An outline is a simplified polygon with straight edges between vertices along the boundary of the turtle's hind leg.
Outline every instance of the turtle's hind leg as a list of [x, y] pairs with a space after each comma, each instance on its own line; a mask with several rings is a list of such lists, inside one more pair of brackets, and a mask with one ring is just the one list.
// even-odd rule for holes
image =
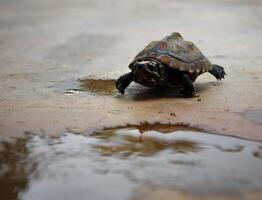
[[215, 63], [210, 71], [209, 69], [209, 73], [211, 73], [217, 80], [221, 80], [226, 74], [224, 68], [218, 65], [215, 65]]
[[125, 90], [130, 84], [133, 80], [134, 75], [133, 74], [132, 72], [125, 74], [120, 77], [116, 80], [116, 84], [115, 82], [116, 87], [121, 94], [124, 95], [125, 91]]
[[182, 88], [181, 94], [185, 97], [192, 97], [197, 96], [197, 95], [194, 88], [193, 84], [191, 80], [187, 74], [181, 74], [181, 81], [183, 89]]

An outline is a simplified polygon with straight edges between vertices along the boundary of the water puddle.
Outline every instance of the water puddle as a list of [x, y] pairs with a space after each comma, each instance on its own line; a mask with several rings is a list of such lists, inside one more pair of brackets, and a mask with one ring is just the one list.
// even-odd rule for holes
[[[1, 200], [13, 200], [17, 199], [28, 200], [52, 200], [77, 199], [81, 200], [92, 199], [106, 199], [110, 200], [121, 199], [144, 199], [136, 192], [140, 187], [153, 188], [152, 192], [160, 188], [167, 188], [169, 192], [175, 190], [187, 194], [194, 194], [196, 198], [203, 196], [214, 197], [222, 195], [228, 199], [232, 197], [239, 199], [245, 199], [242, 194], [261, 190], [262, 184], [262, 159], [261, 155], [262, 147], [261, 143], [225, 136], [214, 135], [201, 132], [181, 126], [174, 126], [157, 124], [149, 126], [145, 125], [113, 128], [104, 130], [87, 136], [67, 133], [58, 138], [52, 138], [33, 135], [24, 140], [18, 140], [14, 143], [3, 143], [3, 149], [0, 153], [0, 188]], [[256, 199], [261, 199], [261, 195]]]
[[[58, 92], [62, 90], [64, 94], [68, 95], [85, 94], [101, 95], [112, 96], [117, 95], [121, 96], [117, 90], [115, 86], [115, 79], [98, 79], [90, 77], [88, 78], [80, 79], [76, 81], [73, 80], [62, 83], [53, 87], [59, 88]], [[180, 87], [162, 88], [151, 88], [140, 85], [132, 82], [125, 92], [125, 96], [131, 97], [138, 100], [142, 100], [156, 98], [169, 97], [173, 98], [174, 97], [181, 97], [178, 92], [182, 89]], [[200, 83], [197, 86], [198, 92], [202, 87]]]
[[83, 91], [87, 91], [100, 94], [111, 95], [116, 94], [115, 80], [111, 79], [82, 79], [84, 80], [80, 80], [80, 87], [81, 87]]
[[74, 95], [78, 94], [80, 95], [84, 94], [103, 95], [107, 95], [111, 96], [117, 94], [119, 94], [118, 93], [115, 86], [115, 80], [113, 79], [98, 79], [90, 77], [91, 78], [87, 78], [75, 80], [70, 80], [55, 84], [49, 87], [50, 88], [54, 88], [54, 91], [61, 93], [61, 92], [67, 95]]
[[[131, 98], [135, 100], [143, 100], [161, 98], [165, 97], [166, 98], [182, 97], [180, 93], [182, 87], [178, 86], [174, 87], [154, 88], [146, 87], [135, 83], [131, 83], [125, 91], [125, 96], [121, 95], [116, 88], [115, 83], [116, 79], [98, 79], [94, 77], [87, 77], [76, 80], [71, 80], [54, 85], [49, 88], [56, 88], [58, 92], [62, 92], [67, 95], [80, 95], [85, 94], [113, 96], [124, 97]], [[197, 92], [205, 91], [210, 83], [196, 83], [195, 86]]]

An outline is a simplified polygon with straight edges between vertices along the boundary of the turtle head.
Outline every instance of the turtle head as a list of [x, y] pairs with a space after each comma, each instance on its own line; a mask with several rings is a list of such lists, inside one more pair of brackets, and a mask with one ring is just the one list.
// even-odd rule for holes
[[145, 61], [138, 61], [133, 65], [134, 79], [137, 82], [144, 84], [146, 83], [154, 85], [158, 85], [158, 84], [163, 77], [163, 72], [164, 66], [158, 62], [157, 61], [147, 60]]

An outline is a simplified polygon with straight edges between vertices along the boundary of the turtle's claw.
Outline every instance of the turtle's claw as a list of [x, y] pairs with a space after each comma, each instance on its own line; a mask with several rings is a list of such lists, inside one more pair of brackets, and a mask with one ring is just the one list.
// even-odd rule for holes
[[133, 73], [131, 72], [126, 74], [125, 74], [118, 78], [115, 83], [116, 87], [122, 96], [123, 94], [124, 96], [125, 90], [133, 80]]
[[199, 97], [199, 94], [198, 93], [183, 89], [182, 90], [181, 92], [180, 90], [180, 95], [187, 98]]
[[192, 97], [200, 97], [200, 95], [199, 94], [195, 92], [196, 93], [193, 93]]
[[221, 81], [221, 79], [224, 79], [225, 75], [227, 75], [223, 67], [222, 67], [218, 65], [213, 65], [213, 68], [209, 71], [214, 77], [215, 75], [215, 78], [219, 81]]
[[125, 91], [125, 89], [119, 80], [117, 80], [115, 84], [117, 89], [121, 95], [124, 95]]

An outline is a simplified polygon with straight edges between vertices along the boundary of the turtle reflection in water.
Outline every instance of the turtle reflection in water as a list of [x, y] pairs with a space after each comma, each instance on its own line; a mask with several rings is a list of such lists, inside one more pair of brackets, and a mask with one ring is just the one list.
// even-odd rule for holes
[[166, 37], [160, 41], [153, 41], [141, 51], [129, 65], [131, 72], [123, 75], [116, 80], [116, 87], [121, 94], [124, 94], [125, 90], [133, 80], [134, 81], [139, 84], [150, 87], [169, 87], [182, 85], [182, 89], [181, 94], [186, 97], [191, 97], [196, 95], [193, 83], [200, 74], [207, 72], [211, 73], [217, 80], [221, 80], [226, 74], [223, 67], [217, 65], [213, 65], [192, 42], [185, 41], [179, 33], [172, 33], [171, 35]]

